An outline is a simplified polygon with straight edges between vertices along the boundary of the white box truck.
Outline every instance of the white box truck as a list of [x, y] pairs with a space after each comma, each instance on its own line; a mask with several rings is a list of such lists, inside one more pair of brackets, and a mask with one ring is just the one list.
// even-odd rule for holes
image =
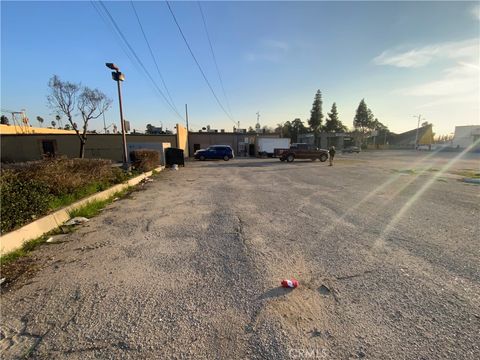
[[283, 138], [263, 137], [258, 137], [257, 142], [257, 147], [258, 155], [263, 156], [267, 156], [274, 157], [274, 149], [279, 148], [284, 149], [288, 149], [290, 146], [290, 138]]

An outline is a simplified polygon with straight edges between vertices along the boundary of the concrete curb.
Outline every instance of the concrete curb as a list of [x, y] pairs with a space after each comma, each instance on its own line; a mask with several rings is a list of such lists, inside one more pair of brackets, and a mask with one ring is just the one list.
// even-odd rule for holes
[[[114, 194], [130, 186], [133, 186], [139, 183], [144, 179], [151, 176], [154, 171], [150, 171], [131, 179], [124, 183], [116, 185], [108, 189], [85, 198], [30, 223], [18, 229], [8, 233], [0, 237], [0, 255], [4, 255], [21, 247], [24, 242], [35, 239], [52, 230], [60, 226], [66, 221], [70, 219], [69, 212], [82, 206], [89, 202], [96, 200], [103, 200], [108, 198]], [[165, 168], [161, 166], [153, 170], [158, 172]]]

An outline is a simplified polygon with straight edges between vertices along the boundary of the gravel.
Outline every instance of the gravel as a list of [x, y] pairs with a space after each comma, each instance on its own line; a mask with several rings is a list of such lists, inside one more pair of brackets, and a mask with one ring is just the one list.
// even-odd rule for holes
[[[453, 161], [456, 154], [429, 155], [424, 153], [392, 151], [340, 155], [332, 168], [321, 162], [299, 161], [287, 164], [274, 159], [194, 162], [177, 171], [166, 170], [127, 199], [115, 202], [72, 234], [65, 235], [59, 243], [45, 245], [34, 252], [35, 272], [29, 272], [1, 290], [1, 358], [132, 359], [146, 358], [185, 359], [299, 359], [303, 358], [438, 359], [477, 359], [480, 351], [480, 270], [478, 264], [480, 253], [478, 185], [462, 183], [449, 171], [479, 167], [479, 157], [472, 155]], [[293, 277], [300, 281], [298, 289], [280, 289], [280, 280]]]

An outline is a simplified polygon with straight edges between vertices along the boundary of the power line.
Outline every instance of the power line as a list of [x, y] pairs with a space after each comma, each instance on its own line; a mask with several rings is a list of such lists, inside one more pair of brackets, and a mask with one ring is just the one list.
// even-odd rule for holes
[[110, 13], [108, 9], [101, 0], [99, 2], [99, 3], [103, 9], [114, 26], [116, 30], [135, 58], [158, 92], [173, 111], [177, 114], [180, 119], [184, 120], [177, 110], [170, 104], [167, 98], [153, 78], [139, 57], [126, 38], [116, 22]]
[[127, 56], [130, 60], [131, 62], [139, 73], [142, 73], [142, 70], [126, 47], [118, 33], [115, 30], [115, 29], [104, 13], [102, 13], [101, 9], [99, 9], [96, 3], [96, 1], [91, 0], [90, 2], [93, 7], [96, 11], [102, 20], [106, 25], [115, 35], [116, 39], [122, 50]]
[[183, 39], [189, 51], [197, 66], [209, 88], [217, 102], [220, 107], [230, 120], [236, 124], [236, 123], [231, 115], [227, 112], [225, 108], [220, 101], [215, 92], [213, 88], [207, 78], [203, 70], [195, 56], [182, 30], [169, 3], [169, 1], [166, 1], [166, 3], [172, 16]]
[[216, 58], [213, 48], [211, 40], [206, 23], [206, 21], [201, 5], [200, 1], [197, 1], [198, 6], [201, 14], [205, 30], [209, 44], [211, 52], [215, 65], [218, 76], [224, 96], [226, 101], [227, 107], [231, 114], [231, 110], [228, 98], [225, 90], [223, 81]]
[[130, 3], [137, 19], [140, 28], [144, 38], [149, 50], [151, 56], [153, 60], [160, 78], [165, 89], [168, 97], [170, 101], [173, 106], [177, 111], [178, 113], [178, 110], [175, 105], [170, 93], [166, 84], [163, 76], [160, 70], [157, 62], [149, 42], [140, 20], [133, 1], [131, 0]]

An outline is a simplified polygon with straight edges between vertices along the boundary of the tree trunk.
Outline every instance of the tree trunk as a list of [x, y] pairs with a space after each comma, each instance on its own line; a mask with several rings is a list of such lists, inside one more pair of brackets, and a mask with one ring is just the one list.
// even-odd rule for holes
[[86, 141], [85, 139], [81, 139], [80, 142], [80, 150], [79, 157], [83, 159], [84, 158], [85, 150], [85, 145]]

